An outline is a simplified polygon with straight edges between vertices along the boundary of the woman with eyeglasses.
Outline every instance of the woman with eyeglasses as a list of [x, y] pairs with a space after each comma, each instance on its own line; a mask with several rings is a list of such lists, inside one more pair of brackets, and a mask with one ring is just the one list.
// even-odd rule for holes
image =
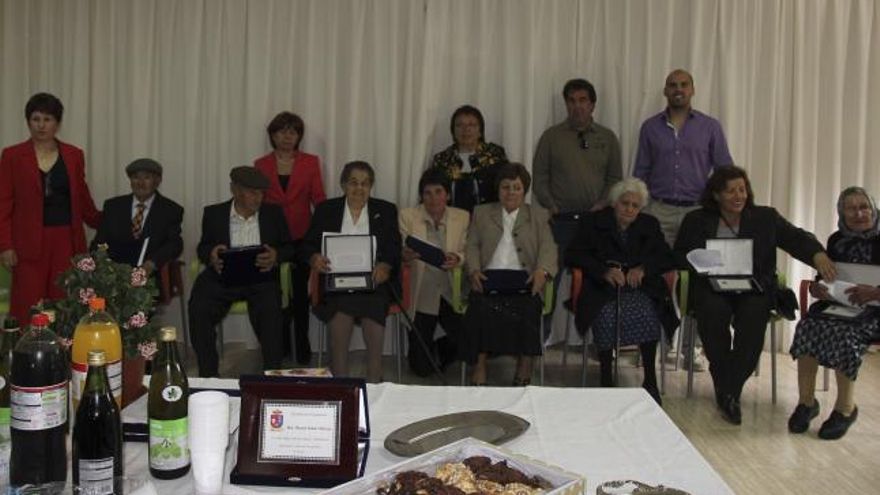
[[310, 227], [303, 240], [299, 257], [310, 264], [312, 270], [325, 275], [332, 273], [333, 267], [322, 251], [322, 241], [325, 233], [336, 233], [354, 235], [370, 235], [375, 237], [374, 269], [371, 274], [374, 290], [347, 293], [339, 292], [323, 292], [319, 305], [313, 308], [315, 315], [327, 324], [330, 337], [331, 369], [334, 376], [349, 376], [348, 363], [348, 352], [354, 324], [360, 322], [367, 349], [367, 380], [374, 383], [382, 381], [382, 354], [384, 339], [385, 319], [394, 294], [400, 295], [399, 276], [402, 249], [396, 205], [370, 196], [375, 180], [375, 174], [372, 167], [365, 161], [352, 161], [344, 166], [340, 180], [344, 195], [324, 201], [316, 207]]
[[[799, 401], [788, 422], [789, 432], [803, 434], [809, 427], [810, 421], [819, 415], [819, 404], [815, 397], [816, 376], [819, 365], [834, 369], [837, 383], [837, 397], [832, 411], [818, 431], [819, 438], [830, 440], [842, 438], [859, 415], [854, 400], [854, 388], [863, 357], [870, 344], [880, 338], [880, 307], [864, 305], [880, 303], [880, 288], [859, 283], [846, 290], [848, 301], [834, 301], [825, 285], [818, 280], [810, 285], [810, 294], [820, 301], [813, 304], [798, 324], [790, 352], [797, 361]], [[852, 186], [841, 191], [837, 204], [838, 230], [829, 237], [827, 248], [831, 259], [837, 262], [880, 265], [880, 217], [875, 201], [864, 188]], [[821, 313], [830, 307], [842, 303], [863, 307], [865, 312], [855, 320], [823, 317]]]
[[498, 197], [495, 188], [494, 174], [498, 166], [508, 161], [504, 148], [497, 144], [485, 141], [485, 121], [479, 109], [470, 105], [464, 105], [455, 110], [450, 120], [450, 130], [454, 143], [442, 151], [434, 155], [431, 166], [443, 170], [452, 182], [451, 193], [452, 205], [471, 212], [475, 205], [496, 201]]

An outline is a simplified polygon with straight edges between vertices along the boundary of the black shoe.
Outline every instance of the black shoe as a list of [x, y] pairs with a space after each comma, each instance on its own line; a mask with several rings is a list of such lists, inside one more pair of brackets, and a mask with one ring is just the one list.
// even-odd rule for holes
[[807, 406], [802, 404], [798, 404], [788, 421], [788, 430], [792, 433], [803, 433], [809, 428], [809, 424], [812, 419], [818, 416], [820, 409], [818, 401], [814, 400], [814, 404], [811, 406]]
[[838, 411], [834, 410], [826, 421], [822, 424], [818, 433], [819, 438], [827, 440], [833, 440], [838, 439], [844, 436], [849, 428], [855, 421], [858, 415], [858, 409], [856, 406], [849, 416], [845, 416]]
[[722, 403], [720, 409], [725, 420], [735, 425], [740, 425], [742, 421], [741, 411], [739, 399], [731, 394], [724, 394], [722, 397]]

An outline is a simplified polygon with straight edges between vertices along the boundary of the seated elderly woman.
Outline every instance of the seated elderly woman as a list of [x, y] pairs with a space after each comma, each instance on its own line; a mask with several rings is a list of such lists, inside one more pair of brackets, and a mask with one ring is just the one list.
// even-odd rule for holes
[[[740, 396], [744, 385], [758, 363], [771, 310], [775, 307], [777, 286], [776, 265], [776, 249], [781, 248], [795, 258], [816, 268], [826, 280], [833, 280], [836, 274], [834, 265], [813, 235], [791, 224], [773, 208], [755, 205], [753, 193], [745, 170], [735, 166], [716, 167], [708, 181], [700, 202], [702, 207], [687, 214], [684, 219], [674, 248], [680, 266], [689, 266], [685, 256], [696, 248], [704, 249], [708, 239], [719, 238], [752, 239], [752, 275], [761, 289], [738, 292], [720, 292], [715, 289], [707, 276], [693, 276], [691, 294], [699, 331], [709, 363], [715, 391], [716, 402], [724, 418], [730, 423], [741, 424]], [[732, 339], [730, 330], [731, 325], [735, 331]]]
[[577, 235], [566, 252], [565, 261], [568, 266], [581, 268], [584, 273], [583, 289], [577, 304], [577, 328], [583, 336], [590, 327], [593, 333], [593, 341], [599, 351], [602, 386], [613, 386], [612, 371], [613, 350], [618, 342], [622, 345], [639, 345], [644, 365], [643, 387], [661, 404], [654, 368], [656, 349], [662, 323], [670, 337], [679, 323], [662, 274], [674, 267], [671, 251], [665, 241], [657, 219], [641, 212], [649, 197], [645, 183], [636, 178], [627, 178], [612, 186], [609, 193], [610, 206], [587, 215], [581, 219]]
[[372, 277], [375, 289], [371, 291], [347, 293], [324, 293], [319, 305], [313, 308], [315, 315], [328, 325], [330, 335], [331, 369], [335, 376], [348, 376], [348, 352], [354, 324], [359, 321], [362, 327], [368, 355], [367, 379], [372, 382], [382, 381], [382, 351], [384, 340], [385, 319], [392, 299], [392, 285], [399, 291], [398, 273], [401, 260], [401, 245], [396, 206], [389, 202], [369, 197], [375, 176], [372, 166], [362, 161], [353, 161], [344, 166], [340, 181], [345, 196], [326, 200], [315, 208], [311, 224], [303, 240], [299, 257], [308, 261], [312, 269], [324, 275], [333, 271], [330, 261], [322, 252], [322, 238], [324, 233], [336, 233], [356, 235], [373, 235], [376, 240], [375, 262]]
[[497, 195], [495, 175], [499, 166], [507, 162], [504, 148], [497, 144], [485, 141], [485, 121], [479, 109], [470, 105], [463, 105], [455, 110], [450, 119], [450, 130], [453, 140], [453, 144], [433, 156], [431, 168], [439, 168], [451, 179], [451, 205], [471, 212], [475, 205], [497, 201]]
[[[809, 311], [798, 324], [790, 353], [797, 359], [798, 373], [799, 402], [788, 423], [789, 432], [802, 433], [808, 429], [810, 421], [819, 414], [819, 405], [814, 396], [817, 369], [820, 364], [835, 370], [837, 386], [837, 398], [834, 409], [819, 430], [818, 436], [823, 439], [837, 439], [842, 437], [857, 417], [858, 409], [853, 402], [854, 387], [863, 356], [871, 342], [880, 337], [880, 308], [868, 307], [862, 316], [853, 320], [824, 317], [820, 314], [835, 304], [825, 285], [813, 282], [810, 288], [811, 295], [821, 300], [812, 305]], [[832, 260], [840, 262], [880, 265], [880, 231], [876, 204], [864, 189], [850, 186], [840, 194], [837, 204], [838, 216], [838, 231], [831, 235], [827, 244], [827, 250]], [[859, 284], [847, 290], [850, 304], [862, 306], [870, 302], [880, 302], [880, 287]]]
[[[514, 385], [522, 386], [530, 383], [533, 356], [542, 355], [542, 346], [540, 333], [541, 297], [545, 283], [555, 274], [557, 267], [557, 252], [550, 228], [548, 212], [539, 206], [526, 204], [524, 200], [532, 179], [523, 164], [513, 163], [502, 166], [497, 175], [499, 202], [480, 205], [475, 208], [467, 239], [465, 259], [472, 290], [469, 297], [469, 306], [465, 315], [465, 357], [475, 365], [471, 377], [472, 384], [484, 386], [487, 382], [487, 359], [489, 355], [514, 355], [518, 357]], [[521, 272], [525, 283], [523, 292], [491, 294], [483, 291], [488, 279], [486, 273], [491, 270], [496, 274]], [[511, 283], [506, 288], [516, 288]]]

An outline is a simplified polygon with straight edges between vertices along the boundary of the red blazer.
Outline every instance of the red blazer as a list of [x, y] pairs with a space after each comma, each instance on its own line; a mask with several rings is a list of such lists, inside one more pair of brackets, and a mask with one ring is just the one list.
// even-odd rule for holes
[[[20, 259], [37, 260], [41, 258], [43, 211], [43, 199], [42, 184], [35, 150], [31, 139], [21, 143], [5, 148], [0, 156], [0, 252], [13, 248]], [[85, 180], [85, 164], [83, 150], [58, 140], [58, 150], [66, 166], [70, 182], [71, 204], [71, 228], [73, 249], [76, 254], [87, 251], [83, 221], [93, 228], [98, 228], [102, 213], [96, 208]]]
[[274, 152], [258, 158], [253, 165], [269, 179], [270, 185], [265, 194], [265, 201], [282, 207], [292, 240], [299, 240], [304, 236], [309, 227], [312, 214], [312, 208], [326, 199], [322, 181], [319, 158], [315, 155], [296, 151], [294, 159], [294, 164], [286, 190], [282, 190], [278, 175], [277, 161]]

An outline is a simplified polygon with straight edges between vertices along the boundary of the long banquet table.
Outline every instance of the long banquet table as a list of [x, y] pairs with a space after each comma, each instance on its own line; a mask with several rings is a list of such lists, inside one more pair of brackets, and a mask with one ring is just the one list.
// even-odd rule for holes
[[[405, 460], [383, 449], [384, 438], [398, 428], [412, 422], [438, 415], [473, 410], [496, 410], [516, 415], [532, 424], [524, 434], [503, 445], [505, 449], [553, 464], [586, 477], [586, 494], [595, 494], [597, 485], [610, 480], [632, 479], [651, 484], [662, 484], [694, 493], [728, 494], [733, 492], [656, 403], [642, 389], [570, 388], [531, 387], [519, 388], [415, 386], [386, 383], [368, 386], [369, 413], [371, 421], [371, 441], [366, 470], [368, 474]], [[234, 464], [237, 445], [232, 445], [227, 452], [223, 494], [240, 494], [294, 491], [308, 493], [320, 490], [233, 485], [228, 483], [228, 474]], [[125, 446], [126, 476], [148, 478], [146, 443], [127, 442]], [[164, 495], [193, 493], [192, 473], [180, 479], [171, 481], [152, 480], [158, 493]], [[197, 387], [236, 388], [237, 380], [195, 380], [190, 384]]]

